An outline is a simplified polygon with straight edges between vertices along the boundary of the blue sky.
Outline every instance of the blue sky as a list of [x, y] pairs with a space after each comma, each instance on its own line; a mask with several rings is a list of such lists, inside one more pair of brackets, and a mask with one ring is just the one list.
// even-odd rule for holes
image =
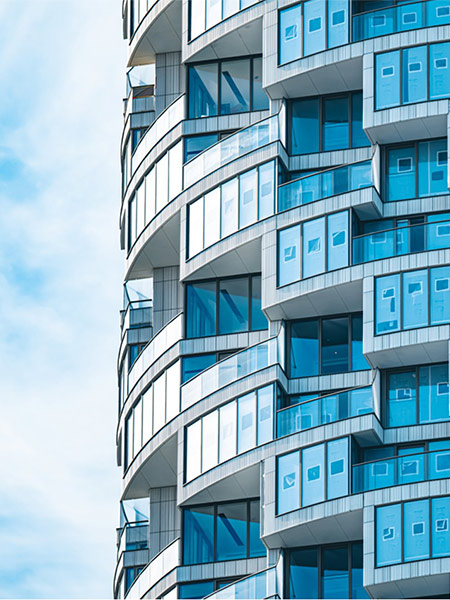
[[120, 473], [115, 465], [116, 387], [116, 356], [119, 338], [119, 316], [123, 259], [119, 250], [118, 219], [120, 200], [119, 146], [122, 123], [126, 46], [121, 34], [121, 0], [0, 0], [0, 447], [0, 598], [111, 598], [115, 553], [115, 528], [117, 524]]

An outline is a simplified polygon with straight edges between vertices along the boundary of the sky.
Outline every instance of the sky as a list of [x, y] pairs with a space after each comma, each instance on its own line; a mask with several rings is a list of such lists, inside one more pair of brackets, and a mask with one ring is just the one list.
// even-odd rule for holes
[[126, 42], [122, 39], [121, 0], [0, 0], [0, 473], [0, 598], [108, 598], [112, 595], [120, 474], [115, 462], [115, 436], [117, 409], [116, 360], [120, 334], [119, 316], [124, 259], [119, 248], [120, 169], [119, 150], [125, 82]]

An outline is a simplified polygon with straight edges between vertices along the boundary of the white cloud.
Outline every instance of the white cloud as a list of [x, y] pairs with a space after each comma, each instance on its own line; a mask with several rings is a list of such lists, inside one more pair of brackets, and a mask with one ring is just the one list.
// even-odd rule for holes
[[0, 592], [3, 597], [67, 597], [90, 598], [111, 596], [114, 562], [120, 474], [115, 465], [114, 441], [117, 406], [115, 373], [121, 288], [122, 259], [118, 246], [118, 213], [120, 202], [119, 149], [126, 46], [121, 37], [121, 0], [16, 0], [0, 2], [0, 84], [3, 91], [0, 103], [0, 285], [0, 369], [2, 417], [0, 421], [0, 479], [3, 483], [0, 495]]

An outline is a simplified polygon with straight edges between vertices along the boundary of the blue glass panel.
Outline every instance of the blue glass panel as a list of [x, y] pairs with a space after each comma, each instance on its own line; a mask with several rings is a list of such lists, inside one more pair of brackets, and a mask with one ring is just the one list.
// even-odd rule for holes
[[425, 480], [425, 458], [423, 454], [424, 448], [423, 446], [421, 447], [416, 447], [399, 449], [398, 453], [399, 457], [397, 460], [398, 476], [397, 481], [399, 485], [417, 482]]
[[257, 445], [260, 445], [270, 441], [273, 439], [273, 418], [274, 396], [274, 386], [272, 385], [259, 389], [257, 392], [257, 408], [258, 412], [257, 427]]
[[327, 247], [328, 255], [328, 270], [332, 270], [348, 266], [349, 262], [348, 228], [349, 228], [348, 221], [349, 223], [348, 211], [337, 213], [328, 216], [328, 243]]
[[414, 4], [406, 4], [405, 6], [399, 5], [394, 9], [397, 14], [397, 31], [406, 31], [419, 28], [423, 26], [423, 6], [422, 1]]
[[427, 215], [427, 222], [428, 224], [426, 228], [427, 236], [427, 249], [432, 250], [436, 249], [449, 248], [450, 246], [450, 213], [445, 214], [431, 215]]
[[395, 427], [414, 424], [416, 423], [416, 371], [406, 371], [404, 372], [390, 373], [388, 377], [388, 396], [387, 400], [388, 404], [388, 427]]
[[279, 61], [281, 65], [297, 59], [301, 57], [301, 3], [283, 10], [279, 14]]
[[215, 335], [216, 331], [216, 281], [196, 284], [188, 284], [186, 290], [186, 337], [197, 337]]
[[402, 102], [403, 104], [418, 102], [427, 100], [427, 46], [419, 46], [403, 50], [402, 73], [402, 93], [403, 91]]
[[421, 423], [425, 423], [450, 419], [449, 396], [449, 377], [448, 364], [432, 365], [420, 367], [419, 372], [419, 418]]
[[381, 109], [400, 105], [400, 51], [394, 51], [376, 55], [376, 109]]
[[417, 270], [403, 273], [403, 328], [406, 329], [420, 327], [428, 326], [428, 270]]
[[328, 3], [328, 47], [331, 48], [339, 46], [348, 43], [349, 39], [349, 29], [348, 16], [349, 4], [347, 0], [334, 0]]
[[431, 533], [432, 539], [432, 557], [450, 556], [450, 528], [449, 524], [450, 518], [450, 500], [449, 496], [444, 498], [433, 498], [431, 501], [431, 525], [432, 529]]
[[201, 599], [210, 594], [214, 591], [214, 581], [200, 581], [195, 583], [180, 584], [178, 587], [178, 597], [180, 600], [189, 599]]
[[267, 552], [266, 548], [260, 537], [260, 502], [259, 500], [250, 502], [250, 511], [249, 534], [249, 557], [265, 556]]
[[376, 567], [388, 565], [401, 563], [402, 538], [401, 519], [401, 504], [384, 506], [376, 508]]
[[210, 562], [214, 560], [214, 506], [203, 506], [192, 509], [185, 509], [184, 513], [183, 552], [184, 564], [192, 564]]
[[371, 412], [374, 410], [372, 399], [372, 390], [371, 386], [366, 388], [361, 388], [349, 391], [350, 401], [350, 411], [349, 416], [357, 416]]
[[408, 502], [404, 503], [404, 521], [403, 525], [404, 545], [404, 560], [407, 561], [419, 560], [428, 558], [430, 554], [429, 539], [429, 500], [420, 500], [422, 501]]
[[247, 502], [232, 502], [234, 503], [220, 504], [217, 507], [217, 534], [216, 557], [216, 561], [245, 558], [247, 554]]
[[449, 24], [450, 22], [450, 2], [447, 0], [428, 0], [426, 3], [426, 7], [427, 25], [429, 26]]
[[445, 138], [444, 140], [437, 140], [429, 142], [420, 142], [418, 146], [418, 155], [419, 163], [418, 167], [419, 181], [419, 197], [441, 194], [448, 194], [447, 175], [447, 142]]
[[319, 52], [325, 49], [325, 33], [326, 5], [325, 0], [309, 0], [303, 3], [303, 47], [305, 56]]
[[321, 444], [307, 448], [302, 450], [302, 506], [306, 506], [320, 502], [325, 501], [325, 465], [324, 460], [325, 448], [325, 444]]
[[362, 315], [352, 315], [352, 361], [351, 370], [361, 370], [370, 369], [370, 366], [363, 354], [363, 336]]
[[281, 286], [300, 280], [300, 224], [280, 231], [278, 237], [278, 285]]
[[184, 163], [190, 160], [206, 149], [208, 148], [218, 141], [218, 137], [217, 134], [206, 134], [202, 135], [194, 136], [184, 138]]
[[189, 70], [189, 117], [192, 118], [217, 115], [218, 109], [218, 63], [209, 63], [190, 67]]
[[305, 402], [299, 405], [296, 414], [297, 419], [295, 425], [295, 430], [298, 431], [311, 428], [317, 426], [321, 424], [320, 413], [320, 406], [319, 402], [312, 402]]
[[416, 181], [415, 149], [412, 145], [411, 147], [406, 147], [393, 149], [388, 152], [388, 181], [387, 183], [388, 191], [387, 201], [396, 201], [415, 197], [416, 193], [415, 189]]
[[317, 375], [319, 371], [318, 358], [319, 351], [318, 328], [318, 321], [314, 319], [293, 323], [291, 327], [290, 352], [290, 374], [291, 378]]
[[349, 113], [348, 115], [349, 101], [347, 94], [346, 97], [323, 99], [323, 133], [322, 150], [326, 151], [330, 151], [349, 147]]
[[251, 331], [266, 329], [268, 326], [268, 322], [261, 308], [261, 277], [257, 276], [252, 278], [252, 284], [251, 291], [252, 295], [251, 300]]
[[389, 275], [391, 276], [380, 277], [376, 279], [376, 312], [375, 325], [377, 334], [386, 333], [392, 331], [398, 331], [400, 328], [400, 275]]
[[431, 325], [450, 322], [450, 267], [431, 268], [430, 275], [430, 285], [431, 291], [430, 295], [431, 313]]
[[319, 152], [319, 99], [309, 99], [307, 100], [299, 100], [292, 103], [291, 128], [291, 154], [305, 154]]
[[[357, 147], [370, 146], [370, 142], [363, 129], [362, 92], [357, 92], [352, 94], [352, 131], [351, 147]], [[364, 179], [361, 183], [354, 181], [360, 174], [365, 174], [364, 167], [360, 167], [357, 165], [352, 168], [352, 185], [351, 189], [356, 189], [359, 187], [365, 187], [365, 183]]]
[[307, 549], [300, 549], [290, 552], [289, 557], [289, 598], [302, 599], [310, 599], [319, 598], [318, 591], [318, 552], [316, 548], [309, 548]]
[[297, 451], [292, 453], [278, 457], [277, 470], [278, 474], [277, 483], [277, 513], [281, 514], [300, 508], [300, 453]]
[[349, 371], [349, 342], [348, 317], [341, 317], [339, 318], [327, 318], [322, 321], [321, 367], [321, 374], [345, 372]]
[[321, 407], [322, 423], [328, 423], [333, 422], [341, 418], [347, 418], [347, 414], [341, 416], [340, 407], [341, 407], [340, 396], [342, 396], [339, 394], [334, 395], [329, 395], [318, 400], [315, 404]]
[[250, 62], [247, 58], [243, 60], [237, 60], [222, 62], [221, 67], [221, 114], [226, 114], [250, 111]]
[[363, 585], [363, 544], [360, 542], [356, 542], [352, 544], [352, 559], [351, 582], [351, 592], [350, 597], [354, 599], [368, 599], [369, 597]]
[[255, 447], [256, 443], [256, 434], [255, 393], [253, 392], [243, 396], [238, 399], [238, 453], [246, 452], [250, 449]]
[[348, 470], [349, 456], [349, 450], [348, 437], [328, 442], [327, 449], [327, 499], [332, 499], [348, 495], [349, 491], [349, 474]]
[[259, 180], [258, 184], [259, 188], [259, 208], [258, 217], [260, 220], [272, 215], [274, 212], [275, 188], [275, 163], [272, 161], [259, 167]]
[[249, 326], [248, 304], [249, 302], [249, 280], [245, 278], [229, 279], [220, 281], [219, 286], [219, 334], [240, 332], [248, 330]]
[[445, 98], [450, 96], [450, 43], [433, 44], [429, 46], [430, 59], [430, 99]]
[[325, 217], [308, 221], [303, 224], [303, 279], [320, 273], [325, 272]]
[[216, 362], [216, 356], [215, 352], [210, 354], [198, 355], [183, 357], [182, 362], [182, 383], [183, 383], [195, 376]]
[[257, 203], [258, 197], [257, 169], [253, 169], [239, 176], [239, 229], [244, 228], [254, 223], [258, 220], [258, 207]]
[[348, 546], [346, 545], [341, 547], [325, 548], [322, 551], [322, 572], [321, 576], [322, 582], [322, 592], [321, 597], [326, 599], [337, 598], [349, 599], [349, 576], [348, 553]]

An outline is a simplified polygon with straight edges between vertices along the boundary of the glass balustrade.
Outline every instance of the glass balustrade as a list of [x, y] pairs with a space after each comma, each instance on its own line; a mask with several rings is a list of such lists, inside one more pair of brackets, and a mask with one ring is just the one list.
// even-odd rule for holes
[[344, 167], [340, 167], [304, 177], [282, 185], [278, 189], [278, 212], [280, 212], [329, 197], [372, 186], [372, 165], [370, 160], [352, 164]]
[[264, 571], [255, 574], [240, 580], [220, 589], [206, 597], [209, 600], [225, 600], [236, 599], [259, 600], [271, 597], [278, 597], [277, 588], [276, 567], [272, 567]]
[[353, 41], [359, 41], [381, 36], [415, 29], [440, 25], [445, 25], [450, 23], [450, 17], [449, 2], [441, 0], [427, 0], [426, 2], [404, 3], [392, 7], [380, 9], [353, 16]]
[[189, 187], [210, 173], [216, 170], [226, 164], [248, 153], [264, 146], [279, 139], [279, 134], [278, 115], [263, 120], [231, 135], [198, 155], [185, 164], [184, 169], [184, 189]]
[[352, 389], [306, 401], [278, 411], [277, 416], [277, 437], [289, 435], [303, 430], [349, 418], [375, 412], [371, 386], [360, 388]]
[[128, 523], [118, 530], [118, 547], [117, 558], [119, 559], [121, 554], [126, 551], [144, 550], [148, 549], [147, 537], [148, 535], [148, 521], [146, 522], [138, 522]]
[[271, 338], [271, 339], [251, 347], [240, 352], [215, 364], [187, 382], [181, 388], [181, 410], [184, 410], [195, 403], [222, 388], [240, 379], [267, 367], [279, 363], [278, 338]]
[[445, 478], [450, 477], [450, 449], [443, 449], [413, 454], [407, 454], [391, 458], [381, 459], [353, 466], [352, 470], [353, 478], [353, 494], [388, 487]]
[[375, 232], [353, 238], [353, 264], [358, 264], [370, 261], [398, 256], [411, 253], [450, 248], [450, 220], [439, 222], [435, 221], [428, 223]]
[[121, 327], [122, 331], [129, 329], [144, 327], [150, 327], [152, 324], [152, 300], [141, 300], [130, 302], [124, 311], [121, 311]]

